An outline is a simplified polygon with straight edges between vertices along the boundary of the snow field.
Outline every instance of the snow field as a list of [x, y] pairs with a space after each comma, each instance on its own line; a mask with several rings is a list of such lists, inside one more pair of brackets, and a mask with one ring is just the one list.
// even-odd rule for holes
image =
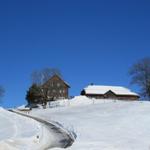
[[150, 150], [150, 108], [150, 102], [130, 101], [125, 101], [103, 100], [92, 100], [81, 96], [69, 101], [69, 105], [60, 105], [61, 107], [57, 106], [57, 107], [44, 110], [43, 109], [39, 110], [32, 111], [32, 114], [46, 119], [47, 120], [52, 120], [57, 121], [67, 128], [72, 129], [76, 132], [77, 138], [75, 142], [72, 147], [68, 148], [68, 150], [127, 150]]

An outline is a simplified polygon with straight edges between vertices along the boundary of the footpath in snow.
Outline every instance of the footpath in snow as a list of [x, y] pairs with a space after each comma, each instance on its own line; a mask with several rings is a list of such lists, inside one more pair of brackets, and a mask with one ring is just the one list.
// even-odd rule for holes
[[52, 140], [49, 143], [49, 147], [48, 145], [46, 149], [55, 147], [66, 148], [71, 146], [75, 140], [76, 136], [67, 130], [63, 128], [63, 127], [60, 123], [52, 121], [48, 121], [41, 119], [42, 118], [32, 116], [28, 114], [28, 115], [24, 113], [22, 113], [16, 110], [11, 110], [11, 112], [15, 113], [22, 116], [30, 118], [37, 121], [43, 125], [44, 127], [48, 129], [50, 136], [53, 136], [53, 139], [56, 139], [54, 140], [50, 139]]
[[3, 150], [45, 150], [54, 147], [62, 147], [67, 148], [65, 147], [71, 146], [74, 141], [72, 137], [67, 131], [63, 130], [63, 126], [59, 127], [59, 126], [46, 121], [38, 118], [36, 117], [29, 116], [16, 111], [12, 112], [9, 112], [1, 108], [0, 111], [0, 133], [1, 131], [0, 138], [0, 149]]

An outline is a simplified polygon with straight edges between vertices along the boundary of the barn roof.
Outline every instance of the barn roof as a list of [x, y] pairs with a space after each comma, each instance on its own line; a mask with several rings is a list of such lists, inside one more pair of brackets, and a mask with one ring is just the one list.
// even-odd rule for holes
[[96, 85], [90, 85], [85, 88], [84, 89], [85, 93], [88, 94], [93, 94], [97, 95], [100, 94], [102, 95], [108, 92], [109, 91], [111, 91], [117, 95], [128, 95], [139, 96], [137, 93], [133, 92], [129, 89], [124, 87], [118, 86], [110, 86]]

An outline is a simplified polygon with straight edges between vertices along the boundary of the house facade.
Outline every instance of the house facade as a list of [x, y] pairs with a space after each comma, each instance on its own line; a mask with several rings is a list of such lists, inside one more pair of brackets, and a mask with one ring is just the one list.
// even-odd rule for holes
[[126, 100], [138, 100], [140, 97], [137, 93], [133, 92], [129, 89], [124, 87], [118, 86], [108, 86], [94, 85], [90, 85], [88, 86], [81, 91], [81, 95], [84, 95], [91, 98], [102, 99], [111, 99]]
[[56, 75], [53, 76], [46, 82], [42, 85], [43, 90], [46, 92], [47, 92], [48, 101], [50, 101], [58, 99], [63, 99], [68, 98], [69, 92], [69, 88], [70, 88], [69, 84], [66, 83], [60, 76]]

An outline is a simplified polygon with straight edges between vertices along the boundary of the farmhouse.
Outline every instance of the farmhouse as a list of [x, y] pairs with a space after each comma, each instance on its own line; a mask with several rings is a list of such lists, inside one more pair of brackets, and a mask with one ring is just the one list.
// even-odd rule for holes
[[69, 88], [70, 88], [69, 84], [66, 83], [60, 76], [55, 74], [55, 75], [51, 77], [48, 81], [43, 84], [42, 86], [45, 92], [47, 92], [47, 96], [49, 101], [59, 99], [63, 99], [68, 98]]
[[94, 85], [90, 85], [88, 86], [81, 91], [81, 95], [84, 95], [91, 98], [102, 99], [112, 99], [127, 100], [138, 100], [140, 98], [138, 94], [134, 92], [131, 91], [131, 90], [124, 87], [118, 86], [108, 86]]

